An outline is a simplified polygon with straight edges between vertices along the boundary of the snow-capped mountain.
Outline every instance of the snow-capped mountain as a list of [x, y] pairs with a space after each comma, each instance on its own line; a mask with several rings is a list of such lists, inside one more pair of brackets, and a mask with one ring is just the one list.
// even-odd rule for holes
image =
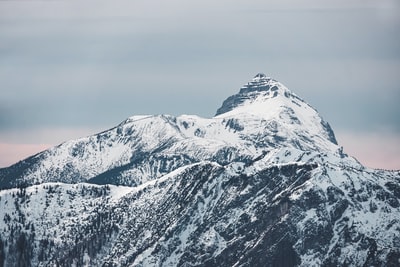
[[31, 185], [46, 182], [57, 182], [74, 183], [81, 182], [106, 183], [124, 185], [138, 185], [144, 182], [161, 177], [177, 168], [193, 163], [208, 160], [224, 165], [236, 161], [249, 161], [266, 153], [273, 153], [283, 148], [294, 149], [301, 151], [334, 151], [338, 149], [334, 135], [329, 125], [323, 121], [318, 112], [280, 83], [259, 73], [254, 79], [242, 88], [239, 93], [228, 98], [218, 110], [216, 116], [210, 119], [186, 115], [175, 117], [167, 115], [153, 116], [133, 116], [112, 129], [92, 136], [67, 142], [34, 156], [11, 167], [0, 174], [1, 188], [10, 188], [21, 185]]
[[0, 266], [30, 266], [298, 266], [398, 266], [400, 258], [400, 172], [367, 169], [353, 158], [346, 155], [336, 141], [333, 131], [315, 109], [280, 83], [262, 74], [258, 74], [237, 93], [226, 99], [213, 118], [184, 115], [177, 117], [167, 115], [130, 117], [114, 128], [95, 135], [67, 142], [26, 159], [0, 171]]

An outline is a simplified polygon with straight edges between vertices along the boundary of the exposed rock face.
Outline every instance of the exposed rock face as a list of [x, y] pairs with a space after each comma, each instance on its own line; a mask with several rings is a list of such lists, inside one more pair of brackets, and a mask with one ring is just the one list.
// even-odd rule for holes
[[254, 99], [254, 92], [258, 93], [263, 91], [267, 92], [269, 91], [274, 92], [279, 90], [278, 86], [276, 86], [277, 82], [266, 76], [265, 74], [259, 73], [247, 84], [243, 86], [238, 94], [228, 97], [223, 103], [221, 107], [217, 110], [216, 115], [217, 116], [224, 113], [228, 112], [241, 105], [248, 100]]
[[400, 257], [400, 172], [367, 169], [341, 151], [330, 127], [313, 108], [278, 82], [258, 73], [239, 93], [228, 98], [213, 118], [207, 119], [194, 116], [133, 116], [112, 129], [89, 137], [67, 142], [0, 171], [0, 266], [270, 266], [398, 266]]

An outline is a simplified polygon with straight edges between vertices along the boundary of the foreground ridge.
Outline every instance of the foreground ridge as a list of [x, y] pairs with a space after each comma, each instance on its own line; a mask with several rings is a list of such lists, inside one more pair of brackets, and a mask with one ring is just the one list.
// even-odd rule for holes
[[329, 125], [314, 108], [279, 82], [262, 73], [258, 74], [235, 94], [227, 98], [211, 119], [190, 115], [132, 116], [113, 128], [94, 135], [64, 143], [0, 170], [0, 266], [346, 266], [398, 266], [400, 258], [400, 172], [369, 169], [344, 153]]

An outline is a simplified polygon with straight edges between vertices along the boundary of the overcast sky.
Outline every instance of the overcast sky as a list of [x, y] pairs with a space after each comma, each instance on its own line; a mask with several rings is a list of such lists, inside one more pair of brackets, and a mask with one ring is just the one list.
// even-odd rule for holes
[[7, 166], [32, 154], [61, 142], [95, 133], [114, 126], [129, 116], [139, 114], [195, 114], [211, 118], [224, 99], [235, 93], [258, 72], [263, 72], [281, 82], [316, 108], [331, 125], [345, 151], [370, 167], [400, 169], [400, 6], [396, 0], [371, 1], [367, 0], [329, 0], [263, 1], [259, 0], [223, 1], [153, 1], [149, 0], [113, 1], [0, 1], [0, 166]]

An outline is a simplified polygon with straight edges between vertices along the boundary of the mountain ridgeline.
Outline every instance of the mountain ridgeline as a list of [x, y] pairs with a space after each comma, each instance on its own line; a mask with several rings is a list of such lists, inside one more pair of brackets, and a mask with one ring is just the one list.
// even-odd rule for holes
[[104, 132], [64, 143], [28, 158], [0, 171], [0, 266], [291, 266], [400, 266], [400, 172], [369, 169], [348, 156], [338, 144], [331, 128], [315, 109], [280, 83], [260, 73], [240, 89], [238, 93], [227, 98], [211, 119], [191, 115], [173, 116], [167, 115], [130, 117], [115, 127]]

